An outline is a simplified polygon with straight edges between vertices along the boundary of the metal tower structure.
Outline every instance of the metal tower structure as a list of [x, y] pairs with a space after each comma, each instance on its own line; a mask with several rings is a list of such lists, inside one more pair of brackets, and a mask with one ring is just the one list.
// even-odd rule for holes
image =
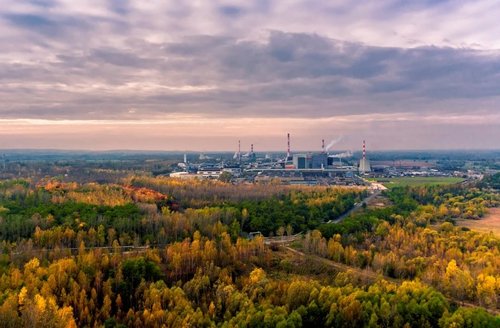
[[240, 166], [241, 164], [241, 142], [242, 141], [238, 140], [238, 159]]
[[287, 160], [290, 159], [291, 155], [290, 144], [290, 133], [288, 133], [287, 136]]

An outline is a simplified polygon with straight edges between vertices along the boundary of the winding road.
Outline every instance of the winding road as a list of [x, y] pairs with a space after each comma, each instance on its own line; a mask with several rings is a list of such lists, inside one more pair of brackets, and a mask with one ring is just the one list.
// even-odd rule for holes
[[338, 217], [337, 219], [328, 221], [327, 223], [329, 224], [333, 224], [341, 222], [347, 217], [351, 214], [359, 209], [363, 206], [363, 203], [367, 203], [374, 198], [380, 195], [382, 191], [387, 189], [386, 187], [379, 183], [378, 182], [370, 181], [360, 177], [363, 181], [369, 184], [370, 184], [369, 191], [370, 192], [368, 196], [364, 199], [357, 203], [349, 210], [343, 214]]

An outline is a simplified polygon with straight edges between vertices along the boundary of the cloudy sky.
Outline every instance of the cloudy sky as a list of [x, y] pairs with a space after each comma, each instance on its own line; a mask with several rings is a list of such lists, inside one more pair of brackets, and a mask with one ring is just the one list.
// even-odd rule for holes
[[425, 0], [419, 1], [387, 0], [367, 1], [363, 5], [347, 0], [168, 1], [88, 0], [0, 0], [0, 148], [126, 149], [173, 150], [235, 150], [239, 138], [244, 148], [254, 142], [256, 150], [283, 150], [286, 145], [286, 132], [292, 133], [292, 146], [296, 149], [319, 149], [321, 139], [343, 138], [335, 147], [356, 150], [365, 138], [369, 149], [427, 149], [500, 148], [500, 1]]

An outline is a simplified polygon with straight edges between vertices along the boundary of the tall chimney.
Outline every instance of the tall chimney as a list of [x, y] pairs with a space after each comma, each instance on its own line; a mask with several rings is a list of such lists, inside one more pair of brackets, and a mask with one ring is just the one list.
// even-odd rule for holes
[[290, 133], [288, 133], [287, 136], [287, 159], [291, 156], [290, 143]]
[[238, 159], [241, 164], [241, 142], [242, 141], [238, 140]]
[[363, 140], [363, 149], [362, 158], [365, 159], [366, 159], [366, 149], [365, 140]]
[[326, 152], [325, 147], [325, 142], [323, 138], [322, 141], [322, 152], [325, 153]]

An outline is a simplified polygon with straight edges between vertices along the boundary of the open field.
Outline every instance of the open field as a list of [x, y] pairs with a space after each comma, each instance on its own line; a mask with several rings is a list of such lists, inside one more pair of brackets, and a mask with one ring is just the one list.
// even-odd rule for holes
[[401, 168], [425, 167], [429, 168], [432, 167], [436, 167], [436, 161], [430, 161], [408, 160], [397, 160], [395, 161], [371, 161], [372, 165], [375, 166], [379, 165], [382, 166], [393, 166]]
[[393, 205], [392, 204], [391, 201], [386, 197], [381, 194], [378, 194], [373, 197], [369, 199], [366, 201], [364, 202], [367, 204], [368, 208], [382, 208]]
[[500, 208], [491, 208], [485, 217], [479, 220], [457, 220], [457, 224], [461, 226], [467, 227], [473, 230], [481, 232], [489, 233], [491, 230], [495, 235], [500, 237]]
[[464, 179], [457, 177], [398, 177], [394, 178], [390, 178], [370, 179], [370, 180], [378, 182], [389, 188], [404, 186], [412, 186], [435, 185], [442, 185], [458, 183], [463, 181]]

